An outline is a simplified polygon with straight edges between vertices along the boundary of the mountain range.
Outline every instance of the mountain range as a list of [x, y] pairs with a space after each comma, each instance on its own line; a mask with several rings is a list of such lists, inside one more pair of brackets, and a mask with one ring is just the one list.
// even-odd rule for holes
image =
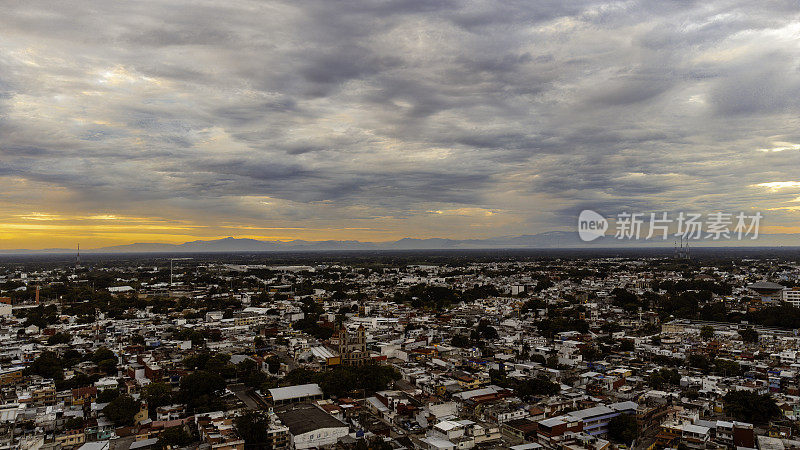
[[[619, 240], [611, 236], [605, 236], [591, 242], [582, 242], [576, 232], [560, 231], [552, 231], [531, 235], [509, 236], [481, 239], [464, 239], [429, 238], [425, 239], [409, 238], [384, 242], [365, 242], [353, 240], [334, 240], [312, 241], [301, 240], [283, 241], [263, 241], [254, 239], [229, 237], [215, 240], [197, 240], [179, 244], [157, 243], [137, 243], [81, 250], [85, 253], [193, 253], [303, 251], [370, 250], [425, 250], [448, 249], [526, 249], [581, 248], [646, 247], [672, 247], [675, 243], [671, 240]], [[692, 241], [692, 246], [765, 247], [800, 246], [800, 234], [772, 234], [760, 236], [757, 240], [736, 240], [720, 241], [704, 240]], [[28, 249], [0, 250], [2, 254], [74, 253], [75, 249], [57, 248], [32, 250]]]

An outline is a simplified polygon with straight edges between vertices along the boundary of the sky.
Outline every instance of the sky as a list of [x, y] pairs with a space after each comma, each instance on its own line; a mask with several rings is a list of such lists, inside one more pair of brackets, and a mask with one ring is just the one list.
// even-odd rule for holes
[[800, 232], [800, 7], [796, 1], [615, 1], [525, 0], [469, 1], [375, 0], [73, 1], [5, 0], [0, 3], [0, 248], [95, 247], [136, 242], [180, 242], [229, 236], [272, 239], [388, 241], [405, 237], [485, 238], [574, 229], [579, 211], [589, 208], [607, 216], [625, 211], [762, 212], [764, 232]]

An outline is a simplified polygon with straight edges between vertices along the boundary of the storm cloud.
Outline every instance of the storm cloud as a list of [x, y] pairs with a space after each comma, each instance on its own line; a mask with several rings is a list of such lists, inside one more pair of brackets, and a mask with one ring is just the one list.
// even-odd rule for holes
[[[24, 231], [25, 216], [38, 221], [112, 216], [129, 228], [139, 219], [166, 225], [152, 228], [152, 240], [179, 240], [179, 236], [244, 235], [281, 238], [394, 239], [406, 236], [472, 238], [571, 229], [579, 209], [593, 208], [609, 216], [624, 211], [763, 211], [772, 226], [796, 227], [800, 185], [767, 183], [800, 181], [800, 9], [795, 1], [437, 1], [410, 0], [174, 1], [119, 2], [10, 0], [0, 3], [0, 203], [0, 222], [17, 224]], [[107, 244], [128, 239], [112, 227], [113, 237], [93, 228], [84, 238]], [[0, 235], [0, 247], [14, 247], [15, 235]], [[187, 227], [179, 233], [168, 232], [170, 224]]]

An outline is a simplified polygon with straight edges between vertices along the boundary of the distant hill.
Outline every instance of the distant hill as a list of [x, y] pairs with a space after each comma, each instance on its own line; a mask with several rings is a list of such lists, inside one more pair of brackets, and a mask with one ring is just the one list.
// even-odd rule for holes
[[[316, 241], [294, 240], [285, 242], [279, 241], [263, 241], [254, 239], [229, 237], [215, 240], [197, 240], [179, 244], [151, 243], [138, 243], [81, 250], [84, 253], [193, 253], [238, 252], [303, 251], [370, 250], [428, 250], [451, 249], [515, 249], [580, 248], [646, 247], [671, 247], [675, 244], [672, 239], [662, 240], [619, 240], [611, 236], [606, 236], [591, 242], [584, 242], [579, 239], [577, 232], [552, 231], [532, 235], [508, 236], [483, 239], [469, 239], [463, 240], [440, 238], [404, 238], [396, 241], [380, 242], [364, 242], [352, 240], [339, 241], [335, 240]], [[800, 245], [800, 234], [775, 234], [760, 236], [758, 240], [742, 240], [718, 241], [706, 240], [692, 241], [691, 246], [722, 246], [737, 247], [752, 246], [767, 247], [796, 246]], [[53, 248], [36, 250], [23, 249], [9, 250], [0, 250], [1, 254], [38, 254], [75, 253], [74, 249]]]

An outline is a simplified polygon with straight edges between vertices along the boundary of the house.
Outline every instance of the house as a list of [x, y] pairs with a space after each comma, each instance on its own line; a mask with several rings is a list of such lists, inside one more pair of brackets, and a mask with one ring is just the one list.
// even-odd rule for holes
[[537, 424], [537, 442], [549, 448], [554, 448], [559, 438], [568, 432], [579, 432], [583, 430], [583, 424], [581, 420], [567, 415], [564, 415], [541, 420]]
[[349, 434], [349, 426], [316, 406], [308, 403], [296, 403], [281, 406], [274, 409], [282, 424], [288, 427], [293, 448], [298, 449], [316, 448], [334, 444], [341, 438]]

